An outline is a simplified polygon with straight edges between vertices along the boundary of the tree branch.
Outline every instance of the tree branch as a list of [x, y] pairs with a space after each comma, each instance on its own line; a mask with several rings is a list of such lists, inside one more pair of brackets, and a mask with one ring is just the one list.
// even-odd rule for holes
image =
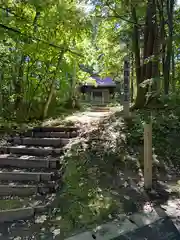
[[108, 8], [114, 13], [114, 16], [109, 16], [107, 17], [114, 18], [118, 18], [124, 21], [137, 26], [140, 27], [144, 26], [140, 24], [125, 18], [123, 17], [125, 16], [119, 15], [119, 14], [116, 10], [112, 8], [108, 2], [107, 0], [105, 4], [109, 7]]
[[[0, 27], [4, 29], [18, 34], [26, 37], [29, 39], [34, 40], [36, 40], [40, 42], [44, 43], [44, 44], [54, 48], [61, 49], [65, 48], [63, 47], [65, 46], [61, 46], [51, 43], [48, 42], [39, 38], [33, 37], [34, 36], [29, 36], [23, 33], [21, 33], [21, 31], [15, 28], [10, 27], [5, 25], [1, 23], [0, 22]], [[67, 47], [67, 51], [75, 55], [82, 57], [85, 57], [82, 54], [75, 52], [68, 48]]]

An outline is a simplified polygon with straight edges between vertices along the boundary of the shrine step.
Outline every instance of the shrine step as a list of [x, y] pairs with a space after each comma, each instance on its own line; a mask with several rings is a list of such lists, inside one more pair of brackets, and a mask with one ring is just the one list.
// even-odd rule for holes
[[[0, 224], [0, 233], [2, 234], [0, 238], [2, 240], [14, 239], [18, 240], [29, 240], [33, 238], [34, 240], [41, 239], [43, 234], [43, 239], [54, 239], [55, 235], [54, 237], [53, 231], [49, 231], [49, 228], [46, 229], [45, 227], [43, 230], [41, 220], [40, 222], [35, 220], [35, 222], [33, 221], [18, 221], [15, 223], [8, 223]], [[36, 219], [41, 219], [41, 218], [40, 214], [39, 217], [37, 214]]]
[[57, 148], [58, 147], [62, 147], [68, 144], [70, 140], [66, 138], [32, 138], [24, 137], [26, 138], [20, 137], [13, 137], [15, 138], [10, 138], [9, 141], [10, 142], [16, 145], [20, 145], [35, 146], [49, 147], [53, 147]]
[[55, 156], [59, 156], [63, 154], [63, 150], [60, 148], [54, 148], [50, 147], [46, 148], [31, 147], [23, 146], [25, 145], [21, 145], [19, 146], [1, 146], [0, 149], [0, 153], [3, 154], [10, 154], [8, 153], [17, 154], [27, 155], [36, 156], [46, 156], [50, 155]]
[[47, 194], [55, 192], [55, 188], [51, 185], [50, 184], [42, 185], [42, 184], [38, 186], [39, 185], [27, 185], [19, 184], [13, 185], [12, 183], [10, 184], [6, 184], [0, 185], [0, 197], [7, 196], [13, 196], [26, 197], [31, 196], [37, 194]]
[[63, 127], [63, 126], [61, 127], [36, 127], [31, 130], [33, 132], [74, 132], [74, 131], [76, 132], [80, 129], [76, 127], [67, 126]]
[[22, 136], [29, 137], [45, 138], [74, 138], [78, 136], [78, 132], [73, 132], [75, 131], [71, 132], [38, 132], [28, 131], [24, 133], [22, 133]]
[[27, 182], [31, 181], [36, 182], [40, 182], [49, 181], [53, 180], [54, 173], [49, 172], [51, 173], [35, 172], [21, 172], [13, 171], [11, 172], [5, 171], [1, 172], [0, 173], [0, 181], [18, 181]]
[[23, 206], [18, 208], [14, 208], [6, 210], [0, 210], [0, 223], [2, 224], [15, 222], [25, 220], [29, 220], [36, 215], [45, 211], [48, 209], [48, 204], [46, 204], [44, 205], [35, 206], [23, 207]]
[[10, 154], [3, 154], [1, 155], [0, 156], [0, 167], [10, 167], [27, 168], [45, 168], [56, 169], [60, 167], [60, 163], [57, 159], [49, 158], [41, 158], [29, 156], [24, 156], [22, 155], [21, 157], [14, 155], [14, 156]]
[[16, 220], [24, 219], [28, 219], [34, 216], [35, 212], [34, 208], [32, 207], [28, 207], [26, 208], [19, 208], [15, 209], [5, 210], [0, 211], [0, 223], [9, 222], [18, 221]]
[[14, 203], [19, 202], [18, 204], [10, 206], [6, 203], [0, 211], [0, 223], [12, 222], [16, 222], [19, 220], [30, 219], [35, 220], [36, 215], [47, 210], [51, 205], [55, 199], [57, 189], [62, 186], [62, 179], [63, 169], [62, 162], [60, 162], [60, 156], [62, 156], [65, 151], [64, 146], [68, 144], [71, 138], [78, 136], [78, 127], [39, 127], [29, 130], [25, 133], [16, 134], [16, 136], [7, 139], [7, 144], [0, 146], [0, 203], [4, 201], [14, 201]]
[[94, 107], [90, 110], [93, 112], [109, 112], [110, 110], [110, 108], [106, 107]]

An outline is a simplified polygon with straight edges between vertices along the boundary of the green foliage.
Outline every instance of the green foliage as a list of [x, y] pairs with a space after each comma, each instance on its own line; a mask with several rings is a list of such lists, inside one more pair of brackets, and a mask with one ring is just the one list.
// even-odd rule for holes
[[[176, 172], [180, 171], [178, 170], [180, 163], [179, 159], [180, 155], [178, 144], [180, 137], [179, 131], [180, 127], [180, 101], [179, 96], [172, 95], [170, 98], [163, 98], [168, 107], [166, 110], [155, 110], [151, 111], [151, 117], [153, 133], [152, 134], [153, 140], [152, 138], [153, 146], [153, 157], [154, 163], [153, 161], [154, 166], [159, 168], [160, 173], [168, 169], [175, 169]], [[143, 142], [144, 124], [149, 113], [147, 110], [136, 111], [136, 116], [133, 120], [133, 125], [127, 130], [128, 134], [128, 143], [132, 148], [143, 147]], [[143, 166], [143, 157], [141, 163]]]
[[[131, 70], [134, 74], [132, 80], [136, 77], [135, 71], [138, 67], [136, 61], [134, 45], [134, 27], [137, 26], [139, 33], [139, 39], [140, 47], [139, 52], [143, 52], [145, 47], [144, 40], [145, 34], [143, 26], [146, 22], [146, 14], [148, 6], [147, 1], [134, 0], [130, 2], [124, 0], [112, 2], [103, 1], [97, 2], [92, 1], [83, 7], [75, 1], [63, 0], [65, 1], [40, 1], [29, 0], [25, 2], [21, 1], [15, 2], [11, 0], [9, 2], [1, 1], [0, 8], [0, 14], [1, 18], [0, 29], [1, 34], [0, 43], [0, 100], [1, 114], [6, 117], [13, 118], [42, 118], [43, 115], [51, 114], [49, 110], [53, 105], [53, 109], [63, 105], [67, 102], [67, 106], [73, 106], [72, 102], [74, 98], [78, 99], [78, 94], [76, 90], [77, 85], [88, 78], [89, 74], [80, 70], [79, 65], [87, 66], [93, 72], [99, 73], [102, 77], [109, 75], [118, 81], [122, 81], [123, 77], [123, 59], [125, 55], [131, 54], [132, 61]], [[149, 77], [151, 80], [144, 79], [143, 86], [150, 85], [154, 91], [162, 89], [165, 76], [158, 77], [164, 72], [160, 59], [163, 60], [163, 55], [161, 50], [157, 53], [149, 54], [143, 61], [144, 65], [160, 63], [157, 70], [159, 71], [158, 76]], [[174, 13], [173, 47], [175, 60], [175, 72], [171, 69], [170, 80], [178, 90], [179, 82], [179, 59], [178, 61], [179, 47], [178, 41], [179, 31], [178, 22], [180, 9], [178, 7]], [[160, 25], [162, 14], [166, 19], [167, 15], [167, 10], [164, 3], [163, 13], [157, 12], [157, 24]], [[165, 52], [167, 52], [167, 46], [170, 34], [165, 23], [164, 29], [167, 36], [164, 41]], [[134, 6], [136, 10], [137, 24], [133, 18], [132, 9]], [[138, 82], [131, 85], [136, 85], [135, 90], [139, 88]], [[62, 58], [59, 64], [59, 57], [62, 52]], [[85, 7], [92, 9], [85, 12]], [[43, 114], [47, 107], [48, 113]], [[160, 50], [164, 43], [160, 43]]]
[[[52, 84], [53, 79], [55, 78], [55, 90], [51, 102], [54, 108], [58, 105], [60, 105], [70, 97], [71, 90], [78, 82], [77, 77], [73, 86], [71, 80], [75, 63], [77, 65], [83, 58], [83, 53], [86, 46], [82, 44], [78, 45], [78, 42], [88, 37], [88, 32], [89, 20], [85, 18], [85, 14], [77, 7], [75, 2], [64, 1], [60, 3], [59, 1], [53, 1], [49, 2], [39, 1], [38, 2], [29, 0], [26, 3], [9, 1], [8, 3], [1, 3], [0, 14], [2, 19], [0, 28], [1, 32], [0, 49], [1, 58], [0, 62], [1, 72], [0, 76], [1, 80], [0, 101], [3, 116], [10, 118], [39, 118], [43, 115], [43, 110], [48, 98]], [[60, 65], [58, 64], [58, 57], [61, 51], [65, 51], [64, 52]], [[74, 75], [79, 75], [79, 69]]]
[[[7, 2], [3, 0], [0, 5], [0, 14], [1, 18], [0, 29], [1, 33], [0, 44], [0, 53], [1, 57], [0, 62], [0, 99], [1, 115], [6, 118], [19, 120], [36, 119], [40, 119], [44, 116], [53, 114], [50, 110], [65, 106], [72, 107], [72, 100], [78, 98], [78, 94], [76, 90], [77, 85], [88, 78], [90, 76], [79, 68], [79, 64], [84, 64], [102, 75], [110, 75], [119, 80], [122, 78], [123, 63], [122, 59], [126, 52], [123, 44], [119, 44], [119, 39], [126, 41], [129, 37], [131, 28], [126, 24], [124, 24], [125, 28], [121, 29], [116, 28], [117, 20], [115, 19], [110, 20], [107, 18], [103, 19], [101, 9], [99, 9], [100, 16], [95, 16], [98, 11], [98, 6], [95, 11], [91, 11], [87, 13], [79, 5], [76, 1], [36, 1], [29, 0], [25, 2], [20, 1], [16, 2], [11, 0]], [[59, 57], [62, 53], [62, 58], [59, 64]], [[128, 31], [128, 37], [126, 36]]]

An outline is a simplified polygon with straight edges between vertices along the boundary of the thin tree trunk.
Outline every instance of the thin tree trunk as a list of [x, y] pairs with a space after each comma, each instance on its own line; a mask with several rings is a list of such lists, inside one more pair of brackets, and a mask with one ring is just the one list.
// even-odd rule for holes
[[0, 75], [0, 105], [1, 109], [4, 109], [6, 104], [7, 107], [7, 101], [5, 105], [4, 96], [5, 95], [4, 92], [3, 87], [2, 87], [4, 83], [4, 65], [2, 65]]
[[14, 77], [14, 86], [15, 94], [16, 96], [14, 106], [16, 111], [17, 110], [21, 107], [20, 106], [23, 99], [23, 83], [24, 67], [24, 57], [22, 54], [20, 63], [16, 63], [16, 68], [15, 66], [16, 72], [19, 74], [13, 73], [15, 74]]
[[57, 73], [59, 70], [60, 65], [63, 57], [66, 50], [62, 50], [59, 55], [59, 57], [57, 63], [56, 69], [53, 77], [50, 89], [47, 100], [44, 107], [43, 112], [43, 119], [47, 117], [48, 110], [54, 94], [55, 92], [55, 85], [57, 78], [56, 80], [57, 74]]
[[159, 61], [160, 55], [159, 57], [160, 51], [160, 29], [157, 22], [157, 14], [156, 9], [153, 10], [155, 11], [154, 18], [154, 22], [153, 27], [154, 33], [154, 37], [153, 54], [154, 58], [152, 62], [152, 75], [151, 77], [155, 80], [152, 85], [152, 90], [157, 92], [157, 91], [160, 87], [160, 81], [159, 76], [160, 78], [159, 67]]
[[134, 56], [132, 52], [131, 57], [131, 91], [130, 89], [131, 97], [131, 102], [135, 101], [134, 100], [133, 98], [134, 96]]
[[168, 29], [169, 33], [167, 47], [167, 52], [165, 62], [164, 80], [164, 91], [165, 95], [168, 95], [169, 91], [170, 77], [171, 67], [172, 49], [173, 31], [173, 21], [174, 7], [175, 1], [173, 0], [167, 0], [166, 3], [168, 19]]
[[[149, 88], [140, 86], [141, 83], [145, 80], [151, 77], [152, 71], [152, 62], [146, 63], [146, 60], [152, 55], [153, 49], [153, 45], [154, 41], [153, 36], [153, 29], [152, 25], [154, 10], [154, 5], [153, 7], [154, 1], [155, 0], [148, 0], [147, 6], [146, 17], [144, 32], [144, 45], [143, 62], [142, 66], [140, 69], [140, 77], [141, 78], [137, 79], [137, 94], [135, 102], [134, 108], [140, 108], [144, 106], [146, 102], [146, 96], [148, 89]], [[135, 47], [135, 51], [136, 50], [138, 55], [136, 55], [140, 58], [140, 49], [136, 49]], [[133, 18], [134, 22], [136, 18], [137, 18], [135, 14], [134, 15], [132, 11]], [[138, 37], [138, 44], [139, 42], [139, 36], [136, 34]], [[137, 39], [134, 40], [137, 42]], [[138, 62], [140, 63], [140, 59], [139, 60]], [[137, 62], [136, 65], [137, 67]]]
[[175, 92], [176, 91], [176, 87], [175, 74], [175, 65], [174, 52], [174, 48], [172, 51], [172, 92]]
[[139, 36], [138, 21], [136, 13], [136, 10], [134, 6], [132, 6], [132, 13], [133, 21], [138, 24], [134, 24], [133, 35], [133, 40], [132, 38], [133, 45], [133, 49], [135, 56], [135, 60], [136, 78], [136, 84], [137, 90], [135, 103], [134, 108], [139, 108], [143, 106], [145, 101], [146, 91], [146, 89], [141, 87], [140, 85], [142, 82], [143, 81], [142, 76], [143, 68], [141, 68], [140, 63], [140, 51]]
[[[166, 47], [166, 43], [165, 39], [166, 35], [165, 26], [164, 9], [164, 0], [159, 0], [158, 2], [157, 0], [157, 5], [159, 13], [160, 29], [160, 41], [162, 45], [162, 71], [164, 77], [165, 69], [165, 59]], [[163, 80], [163, 84], [164, 86], [164, 82]]]

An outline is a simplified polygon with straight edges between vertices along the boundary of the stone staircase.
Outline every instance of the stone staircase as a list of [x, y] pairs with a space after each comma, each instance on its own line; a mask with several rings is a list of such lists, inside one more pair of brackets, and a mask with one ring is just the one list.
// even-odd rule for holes
[[55, 197], [52, 197], [62, 185], [63, 166], [61, 160], [64, 153], [63, 149], [72, 139], [77, 137], [79, 133], [77, 127], [37, 127], [15, 136], [9, 137], [5, 145], [0, 146], [0, 223], [6, 223], [28, 219], [32, 219], [35, 215], [45, 211], [51, 204]]

